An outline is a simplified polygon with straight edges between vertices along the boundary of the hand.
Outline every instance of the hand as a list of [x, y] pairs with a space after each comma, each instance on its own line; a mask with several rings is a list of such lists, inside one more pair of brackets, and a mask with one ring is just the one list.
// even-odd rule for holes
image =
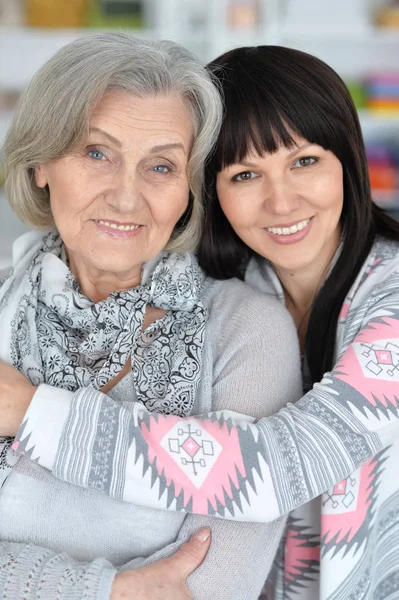
[[0, 362], [0, 436], [6, 436], [15, 437], [28, 407], [37, 388], [30, 383], [27, 378], [17, 370], [1, 360]]
[[126, 571], [116, 575], [112, 589], [110, 600], [190, 600], [192, 597], [185, 583], [187, 576], [193, 572], [203, 561], [209, 548], [210, 542], [210, 533], [209, 528], [202, 528], [172, 556], [145, 567], [132, 571]]

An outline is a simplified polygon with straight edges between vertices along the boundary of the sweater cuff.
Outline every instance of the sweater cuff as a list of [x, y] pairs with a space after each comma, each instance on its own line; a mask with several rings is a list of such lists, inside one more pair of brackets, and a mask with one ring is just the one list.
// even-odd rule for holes
[[25, 455], [47, 469], [52, 470], [63, 430], [69, 414], [74, 393], [45, 384], [40, 384], [34, 395], [15, 438], [12, 448], [19, 454]]

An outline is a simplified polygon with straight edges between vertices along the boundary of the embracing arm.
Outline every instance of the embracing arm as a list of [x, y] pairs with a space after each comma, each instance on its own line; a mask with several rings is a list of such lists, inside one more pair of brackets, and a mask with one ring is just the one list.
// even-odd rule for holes
[[[213, 399], [215, 408], [226, 406], [250, 412], [256, 416], [274, 411], [285, 402], [286, 398], [293, 400], [299, 395], [301, 385], [298, 355], [296, 348], [296, 334], [292, 324], [280, 306], [276, 304], [272, 319], [268, 317], [263, 324], [260, 318], [260, 329], [252, 327], [253, 334], [231, 331], [232, 341], [225, 335], [219, 342], [218, 360], [214, 364]], [[257, 600], [272, 563], [284, 529], [284, 518], [272, 524], [258, 524], [227, 521], [187, 514], [176, 541], [147, 559], [144, 568], [154, 567], [158, 573], [160, 560], [169, 558], [193, 532], [204, 524], [212, 528], [212, 546], [203, 564], [190, 575], [187, 584], [193, 598], [204, 600]], [[56, 429], [58, 421], [54, 418], [46, 438], [60, 436]], [[61, 391], [59, 399], [66, 402], [69, 395]], [[193, 439], [199, 440], [198, 433], [193, 431]], [[286, 347], [292, 345], [293, 351], [286, 353]], [[50, 409], [53, 404], [50, 393], [48, 400]], [[134, 567], [134, 563], [123, 567], [128, 570]], [[48, 442], [43, 441], [42, 448], [45, 455], [47, 451], [43, 445]], [[206, 447], [203, 456], [210, 456]], [[217, 450], [217, 441], [214, 439], [214, 449]], [[233, 462], [231, 476], [235, 476]], [[57, 414], [62, 417], [63, 407]], [[249, 329], [243, 321], [244, 331]], [[155, 600], [156, 595], [147, 599]], [[107, 422], [113, 422], [111, 417]]]
[[78, 562], [64, 553], [58, 554], [50, 550], [35, 545], [0, 541], [0, 591], [2, 600], [36, 600], [40, 598], [46, 600], [190, 600], [192, 597], [186, 585], [186, 577], [201, 564], [210, 544], [210, 531], [202, 529], [197, 532], [170, 557], [135, 570], [129, 570], [128, 565], [123, 572], [118, 573], [107, 560], [100, 558], [88, 563]]
[[[244, 307], [234, 307], [235, 322], [229, 319], [228, 326], [222, 328], [218, 339], [212, 391], [212, 400], [215, 410], [227, 408], [248, 413], [256, 417], [273, 413], [289, 399], [293, 401], [300, 396], [301, 380], [296, 332], [291, 320], [276, 300], [256, 299], [247, 300]], [[257, 600], [269, 572], [285, 528], [285, 517], [266, 524], [237, 522], [188, 514], [185, 519], [176, 541], [147, 559], [146, 564], [170, 555], [193, 531], [206, 524], [212, 529], [212, 543], [203, 564], [188, 577], [188, 586], [193, 597], [197, 600]], [[226, 501], [223, 489], [228, 490], [236, 476], [234, 459], [230, 464], [229, 480], [215, 462], [213, 476], [215, 482], [219, 478], [218, 502], [221, 509]], [[202, 477], [207, 468], [205, 461], [212, 458], [211, 454], [199, 450], [193, 457], [196, 462], [186, 474], [195, 482], [194, 467], [198, 477]], [[203, 443], [205, 435], [191, 428], [192, 443]], [[208, 438], [209, 448], [218, 451], [216, 441]], [[256, 486], [256, 475], [251, 484]], [[186, 443], [182, 440], [184, 447], [190, 450]], [[258, 324], [254, 328], [254, 318]]]
[[7, 600], [44, 598], [48, 600], [109, 600], [116, 571], [108, 561], [101, 558], [89, 563], [77, 562], [64, 553], [56, 553], [51, 550], [29, 544], [15, 543], [0, 541], [0, 590], [1, 598]]
[[[60, 477], [77, 485], [99, 488], [115, 497], [142, 505], [207, 514], [238, 520], [271, 521], [324, 492], [348, 475], [397, 437], [399, 430], [397, 398], [399, 350], [395, 342], [399, 337], [399, 276], [394, 272], [382, 286], [371, 294], [364, 306], [361, 326], [356, 337], [347, 347], [333, 370], [298, 402], [281, 409], [274, 416], [262, 418], [257, 421], [230, 411], [221, 411], [198, 417], [181, 418], [148, 413], [141, 404], [135, 405], [133, 413], [129, 413], [105, 395], [89, 389], [80, 390], [68, 398], [67, 416], [61, 436], [55, 443], [47, 459], [39, 443], [48, 426], [40, 409], [31, 417], [38, 432], [34, 437], [39, 447], [37, 453], [29, 444], [29, 435], [35, 429], [29, 425], [31, 410], [35, 413], [34, 400], [18, 435], [18, 440], [31, 451], [33, 457]], [[217, 440], [219, 454], [213, 470], [199, 487], [193, 487], [168, 446], [168, 437], [173, 438], [176, 428], [198, 427], [207, 438]], [[107, 446], [108, 434], [116, 436], [117, 443], [112, 453]], [[42, 392], [49, 396], [56, 391], [46, 387]], [[109, 421], [113, 427], [106, 431]], [[221, 486], [221, 476], [226, 484]]]
[[[296, 333], [290, 318], [275, 301], [266, 303], [269, 313], [258, 317], [259, 327], [254, 327], [250, 319], [240, 318], [240, 311], [234, 307], [238, 323], [234, 323], [217, 339], [213, 372], [212, 398], [215, 409], [225, 406], [232, 409], [245, 410], [255, 416], [275, 412], [287, 399], [294, 400], [300, 395], [301, 383]], [[168, 557], [179, 549], [183, 541], [202, 525], [209, 525], [212, 530], [212, 543], [210, 551], [203, 564], [188, 578], [188, 587], [193, 597], [199, 600], [254, 600], [258, 598], [275, 556], [284, 528], [284, 518], [272, 524], [258, 524], [228, 521], [187, 514], [176, 541], [147, 559], [145, 565], [153, 565], [158, 569], [158, 561]], [[217, 468], [212, 462], [212, 450], [219, 452], [217, 439], [205, 439], [205, 432], [192, 431], [191, 444], [206, 442], [202, 452], [195, 455], [191, 470], [185, 473], [195, 487], [195, 475], [205, 476], [207, 468]], [[39, 441], [43, 455], [48, 456], [48, 449], [44, 446], [51, 436], [59, 437], [58, 422], [55, 414], [45, 440]], [[63, 422], [64, 400], [67, 407], [68, 394], [61, 391], [58, 400], [61, 405], [56, 412]], [[228, 479], [221, 477], [220, 504], [224, 502], [223, 487], [228, 487]], [[26, 453], [33, 449], [34, 441], [31, 436], [25, 445]], [[48, 411], [55, 404], [51, 388], [43, 388], [50, 392]], [[265, 304], [262, 297], [262, 302], [254, 307], [253, 318]], [[235, 464], [231, 462], [231, 479], [236, 479]], [[103, 424], [114, 422], [112, 415], [107, 414]], [[112, 439], [112, 432], [103, 431], [104, 439]], [[104, 473], [100, 471], [97, 476], [105, 481]], [[40, 447], [36, 444], [32, 459]], [[125, 565], [126, 569], [134, 567], [134, 563]], [[203, 464], [208, 457], [210, 465]], [[251, 485], [256, 485], [254, 477]]]

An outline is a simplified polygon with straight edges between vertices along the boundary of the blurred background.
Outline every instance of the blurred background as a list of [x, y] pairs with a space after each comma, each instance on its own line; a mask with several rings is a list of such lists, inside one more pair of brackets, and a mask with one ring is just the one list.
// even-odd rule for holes
[[[399, 216], [399, 0], [0, 0], [0, 143], [1, 147], [19, 96], [36, 70], [59, 48], [72, 40], [96, 29], [129, 31], [140, 37], [172, 39], [185, 45], [206, 62], [230, 48], [245, 45], [272, 44], [294, 47], [311, 53], [326, 61], [341, 75], [349, 87], [359, 112], [367, 147], [370, 173], [375, 201]], [[0, 164], [0, 268], [10, 262], [12, 240], [25, 229], [11, 213], [2, 188], [4, 178]]]

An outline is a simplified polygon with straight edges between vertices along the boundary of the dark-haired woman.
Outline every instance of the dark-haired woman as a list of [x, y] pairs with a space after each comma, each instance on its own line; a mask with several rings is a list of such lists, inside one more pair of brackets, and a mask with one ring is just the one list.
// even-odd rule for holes
[[[267, 598], [310, 600], [388, 599], [399, 597], [399, 491], [397, 480], [399, 417], [399, 225], [372, 203], [363, 141], [357, 114], [346, 87], [336, 73], [317, 58], [291, 49], [268, 46], [234, 50], [218, 58], [209, 66], [223, 88], [226, 106], [224, 123], [215, 153], [207, 167], [207, 206], [205, 231], [200, 252], [201, 265], [215, 278], [239, 277], [266, 293], [277, 295], [295, 320], [302, 349], [304, 393], [302, 400], [257, 423], [228, 411], [179, 422], [200, 434], [204, 423], [217, 421], [229, 431], [222, 448], [217, 448], [218, 479], [212, 477], [212, 468], [200, 486], [192, 486], [183, 468], [191, 449], [165, 442], [176, 421], [172, 416], [159, 419], [137, 406], [135, 440], [148, 454], [151, 482], [142, 478], [142, 462], [127, 459], [124, 473], [111, 472], [107, 489], [121, 499], [155, 507], [200, 512], [205, 505], [207, 514], [233, 519], [267, 521], [291, 511], [285, 539], [267, 586]], [[47, 456], [37, 459], [59, 476], [73, 484], [90, 487], [90, 466], [97, 464], [94, 451], [71, 446], [70, 439], [78, 440], [80, 424], [66, 413], [64, 432]], [[34, 398], [24, 419], [24, 428], [17, 433], [17, 442], [28, 434], [40, 436], [40, 409]], [[191, 435], [189, 442], [196, 445], [195, 461], [207, 464], [207, 452], [202, 440]], [[70, 396], [75, 404], [84, 401], [84, 389]], [[162, 493], [153, 494], [149, 487], [159, 480]], [[221, 463], [226, 477], [225, 485], [220, 485]], [[98, 392], [99, 406], [105, 397]]]

